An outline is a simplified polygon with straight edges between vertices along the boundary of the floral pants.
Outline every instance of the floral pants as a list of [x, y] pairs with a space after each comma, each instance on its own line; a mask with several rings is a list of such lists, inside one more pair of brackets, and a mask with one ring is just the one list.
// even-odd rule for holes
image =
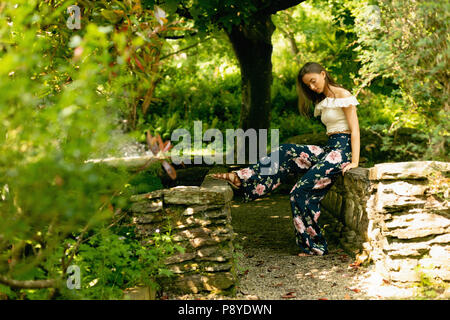
[[[293, 226], [297, 245], [304, 253], [322, 255], [328, 253], [327, 242], [323, 236], [318, 221], [320, 214], [320, 202], [334, 183], [344, 167], [351, 162], [351, 133], [337, 133], [329, 136], [328, 142], [324, 146], [292, 144], [283, 144], [271, 152], [269, 156], [261, 158], [257, 163], [235, 171], [241, 180], [241, 187], [244, 197], [244, 202], [249, 202], [265, 195], [285, 182], [288, 174], [305, 173], [293, 187], [289, 194], [293, 219]], [[272, 165], [276, 169], [272, 174], [262, 173], [263, 167], [266, 173], [271, 164], [272, 159], [276, 159]], [[275, 152], [279, 153], [274, 156]]]

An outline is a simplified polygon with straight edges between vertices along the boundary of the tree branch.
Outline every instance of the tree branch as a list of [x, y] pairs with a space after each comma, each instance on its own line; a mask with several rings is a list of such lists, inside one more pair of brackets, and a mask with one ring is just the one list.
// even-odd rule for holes
[[76, 243], [73, 248], [72, 254], [70, 255], [66, 264], [66, 268], [64, 269], [63, 270], [63, 276], [65, 276], [67, 271], [67, 266], [69, 266], [74, 258], [82, 241], [85, 234], [88, 230], [91, 224], [87, 223], [81, 232], [78, 238]]
[[272, 0], [268, 6], [259, 10], [258, 9], [257, 15], [262, 14], [274, 14], [278, 12], [289, 8], [297, 5], [300, 3], [306, 1], [304, 0]]
[[59, 281], [55, 279], [43, 280], [17, 280], [9, 279], [1, 275], [0, 276], [0, 283], [4, 284], [12, 288], [32, 289], [53, 288], [58, 286]]
[[167, 58], [170, 56], [177, 54], [181, 52], [189, 49], [198, 45], [199, 44], [204, 42], [213, 38], [214, 37], [208, 37], [203, 40], [188, 46], [177, 51], [173, 52], [161, 57], [160, 60]]

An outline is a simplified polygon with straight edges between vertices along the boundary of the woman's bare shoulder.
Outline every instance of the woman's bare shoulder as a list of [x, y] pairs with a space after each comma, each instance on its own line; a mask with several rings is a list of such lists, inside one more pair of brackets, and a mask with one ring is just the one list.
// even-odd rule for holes
[[339, 88], [336, 93], [336, 98], [342, 98], [351, 97], [352, 95], [349, 91], [343, 88]]

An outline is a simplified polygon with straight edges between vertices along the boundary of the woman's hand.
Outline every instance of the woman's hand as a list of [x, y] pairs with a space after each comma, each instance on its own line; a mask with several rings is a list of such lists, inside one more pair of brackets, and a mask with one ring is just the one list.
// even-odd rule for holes
[[342, 171], [342, 175], [344, 176], [345, 172], [353, 168], [357, 168], [358, 166], [358, 164], [352, 162], [350, 163], [344, 167]]

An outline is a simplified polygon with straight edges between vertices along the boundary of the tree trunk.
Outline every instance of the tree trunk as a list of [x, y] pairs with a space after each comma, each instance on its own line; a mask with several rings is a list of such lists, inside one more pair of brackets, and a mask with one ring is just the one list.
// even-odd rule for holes
[[271, 58], [273, 49], [271, 38], [275, 28], [270, 15], [260, 15], [247, 24], [235, 26], [227, 34], [232, 44], [235, 53], [240, 65], [242, 85], [242, 102], [239, 127], [245, 131], [251, 128], [255, 129], [258, 135], [258, 129], [269, 129], [270, 124], [271, 100], [272, 68]]

